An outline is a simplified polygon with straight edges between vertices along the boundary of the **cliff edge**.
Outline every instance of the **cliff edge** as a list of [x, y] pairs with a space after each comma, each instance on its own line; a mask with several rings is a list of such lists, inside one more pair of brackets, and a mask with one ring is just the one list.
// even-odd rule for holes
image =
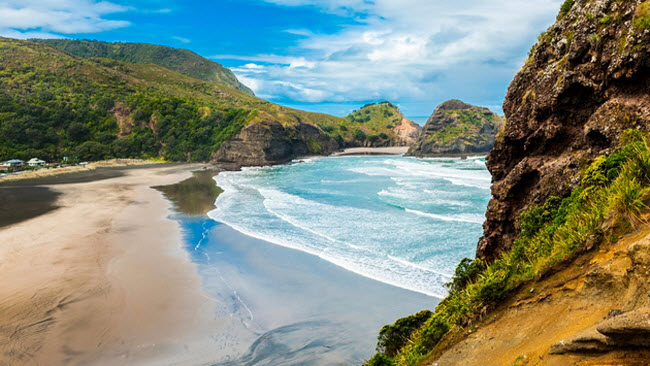
[[515, 223], [520, 214], [532, 205], [543, 203], [550, 196], [567, 196], [579, 183], [580, 170], [599, 155], [609, 152], [618, 142], [621, 132], [631, 128], [646, 131], [650, 128], [650, 100], [648, 85], [650, 81], [650, 2], [603, 0], [568, 0], [564, 4], [555, 24], [539, 36], [539, 43], [531, 49], [528, 61], [509, 86], [503, 108], [507, 121], [502, 138], [498, 139], [487, 159], [487, 166], [493, 177], [492, 197], [487, 210], [484, 232], [477, 249], [477, 257], [490, 261], [511, 248], [517, 233]]
[[389, 365], [528, 365], [649, 365], [650, 355], [650, 1], [590, 0], [565, 0], [554, 23], [531, 49], [529, 59], [510, 85], [503, 105], [507, 123], [486, 160], [492, 176], [492, 196], [486, 215], [484, 234], [477, 245], [477, 259], [462, 260], [449, 284], [449, 294], [431, 311], [421, 312], [398, 320], [380, 330], [376, 355], [365, 363], [370, 366]]

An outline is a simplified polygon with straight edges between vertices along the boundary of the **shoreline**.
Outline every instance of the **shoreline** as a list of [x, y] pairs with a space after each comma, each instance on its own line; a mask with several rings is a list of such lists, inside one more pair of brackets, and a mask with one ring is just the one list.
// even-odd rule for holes
[[23, 364], [145, 363], [164, 360], [179, 360], [189, 356], [179, 342], [179, 335], [191, 337], [214, 328], [210, 315], [213, 302], [202, 293], [201, 280], [183, 247], [179, 224], [171, 219], [171, 203], [150, 186], [156, 184], [172, 184], [189, 177], [193, 165], [158, 167], [128, 170], [124, 176], [83, 183], [67, 184], [45, 187], [61, 195], [55, 200], [58, 209], [0, 228], [0, 258], [4, 259], [0, 271], [0, 311], [3, 315], [3, 323], [0, 327], [0, 363]]
[[343, 156], [360, 155], [404, 155], [408, 151], [409, 147], [407, 146], [398, 146], [396, 147], [361, 147], [347, 148], [342, 151], [336, 152], [328, 156], [331, 157]]

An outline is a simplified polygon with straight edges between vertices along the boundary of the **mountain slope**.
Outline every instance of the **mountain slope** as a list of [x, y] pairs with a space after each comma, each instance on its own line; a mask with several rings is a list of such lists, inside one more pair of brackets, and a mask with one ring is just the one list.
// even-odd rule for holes
[[249, 94], [254, 94], [251, 90], [240, 82], [230, 70], [189, 50], [169, 47], [160, 45], [141, 43], [107, 42], [92, 40], [60, 39], [35, 39], [31, 41], [47, 44], [72, 55], [84, 58], [105, 58], [135, 64], [155, 64], [179, 73], [202, 80], [219, 84], [243, 91]]
[[[363, 142], [352, 135], [358, 124], [333, 116], [296, 110], [272, 103], [235, 89], [187, 76], [154, 64], [131, 64], [102, 58], [88, 59], [76, 57], [45, 44], [0, 37], [0, 160], [39, 158], [49, 161], [58, 161], [64, 157], [91, 160], [115, 157], [159, 157], [175, 161], [217, 161], [241, 165], [262, 165], [286, 162], [301, 155], [326, 155], [346, 146], [357, 146]], [[369, 134], [378, 135], [387, 129], [367, 128]]]
[[488, 153], [494, 144], [496, 135], [503, 127], [503, 118], [497, 115], [486, 108], [474, 106], [458, 100], [449, 100], [439, 105], [427, 121], [415, 144], [411, 146], [406, 155], [419, 157], [453, 155], [477, 153]]
[[[421, 131], [421, 127], [413, 122], [405, 118], [399, 108], [390, 102], [384, 101], [384, 102], [368, 104], [357, 110], [352, 111], [349, 115], [344, 118], [358, 125], [358, 129], [366, 135], [366, 139], [362, 142], [364, 146], [380, 147], [389, 146], [407, 146], [413, 143]], [[370, 135], [370, 130], [384, 130], [383, 134], [379, 135]]]

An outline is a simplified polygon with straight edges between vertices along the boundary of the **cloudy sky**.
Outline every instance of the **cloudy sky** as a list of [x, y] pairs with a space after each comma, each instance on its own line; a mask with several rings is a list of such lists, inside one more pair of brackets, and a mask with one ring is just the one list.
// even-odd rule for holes
[[425, 118], [438, 103], [450, 98], [458, 98], [499, 111], [508, 84], [523, 63], [538, 34], [553, 22], [563, 0], [187, 0], [0, 0], [0, 35], [20, 38], [43, 37], [87, 38], [111, 41], [150, 42], [191, 49], [228, 67], [260, 97], [299, 108], [343, 115], [368, 102], [389, 100], [399, 105], [407, 116]]

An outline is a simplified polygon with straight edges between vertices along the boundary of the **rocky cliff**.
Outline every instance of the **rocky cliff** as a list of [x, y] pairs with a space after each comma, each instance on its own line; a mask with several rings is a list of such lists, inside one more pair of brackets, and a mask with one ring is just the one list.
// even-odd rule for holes
[[427, 121], [416, 141], [410, 148], [406, 155], [419, 157], [474, 154], [485, 153], [489, 152], [495, 142], [496, 135], [503, 125], [503, 119], [486, 108], [471, 105], [458, 100], [449, 100], [439, 105]]
[[650, 128], [650, 99], [648, 85], [650, 81], [650, 2], [605, 0], [568, 0], [564, 4], [555, 24], [539, 37], [539, 43], [531, 49], [529, 59], [510, 85], [503, 107], [507, 120], [502, 138], [498, 139], [487, 159], [487, 165], [493, 177], [492, 198], [489, 204], [483, 235], [477, 249], [477, 257], [492, 260], [511, 247], [517, 232], [515, 224], [521, 212], [532, 205], [542, 203], [550, 196], [567, 196], [580, 182], [579, 175], [581, 170], [596, 157], [609, 151], [618, 142], [621, 132], [631, 128], [646, 131]]
[[307, 123], [298, 123], [294, 125], [283, 125], [270, 117], [259, 122], [249, 124], [235, 137], [223, 143], [214, 155], [214, 162], [232, 164], [236, 166], [257, 166], [284, 163], [301, 156], [312, 155], [328, 155], [340, 148], [339, 142], [331, 137], [318, 127]]
[[555, 23], [539, 37], [539, 42], [531, 49], [529, 58], [510, 86], [503, 106], [507, 122], [486, 160], [493, 177], [492, 194], [475, 260], [462, 260], [450, 283], [448, 296], [429, 314], [418, 313], [383, 328], [378, 339], [378, 354], [365, 363], [370, 366], [389, 365], [528, 365], [649, 365], [650, 356], [650, 135], [650, 1], [592, 0], [565, 0]]

